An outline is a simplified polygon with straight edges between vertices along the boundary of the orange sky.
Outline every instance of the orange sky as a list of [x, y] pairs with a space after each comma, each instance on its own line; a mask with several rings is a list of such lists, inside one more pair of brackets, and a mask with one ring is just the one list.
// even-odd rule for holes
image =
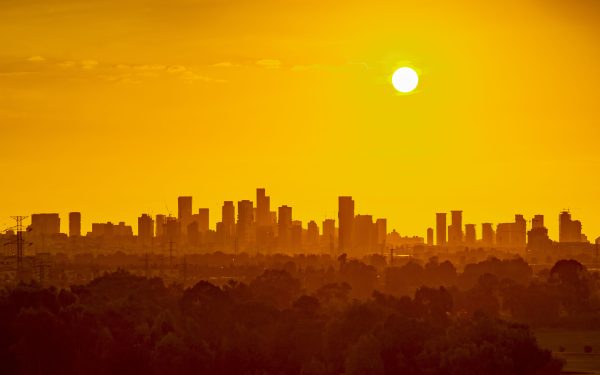
[[[358, 212], [383, 217], [402, 234], [424, 235], [426, 226], [434, 226], [434, 212], [462, 208], [465, 223], [510, 221], [515, 213], [544, 213], [552, 237], [556, 238], [558, 211], [569, 207], [590, 239], [600, 235], [599, 112], [600, 7], [594, 0], [509, 0], [500, 2], [460, 1], [354, 1], [196, 0], [147, 1], [6, 0], [0, 3], [0, 105], [2, 181], [0, 188], [0, 226], [10, 226], [9, 215], [60, 211], [66, 229], [66, 211], [83, 211], [84, 232], [92, 221], [126, 221], [133, 224], [140, 213], [176, 213], [176, 196], [194, 195], [194, 207], [211, 207], [211, 227], [219, 219], [222, 200], [254, 199], [254, 187], [265, 186], [273, 205], [292, 204], [295, 218], [319, 221], [336, 213], [337, 195], [354, 195]], [[421, 86], [413, 95], [396, 95], [389, 81], [394, 69], [407, 63], [421, 71]]]

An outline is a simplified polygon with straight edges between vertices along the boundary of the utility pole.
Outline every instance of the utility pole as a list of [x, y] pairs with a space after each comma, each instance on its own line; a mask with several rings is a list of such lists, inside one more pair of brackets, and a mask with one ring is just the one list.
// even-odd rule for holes
[[37, 263], [39, 281], [41, 286], [44, 286], [46, 279], [47, 275], [47, 271], [48, 271], [50, 267], [50, 263], [49, 259], [50, 255], [49, 253], [38, 253], [37, 255], [36, 253]]
[[16, 255], [15, 253], [16, 262], [16, 266], [15, 281], [18, 283], [23, 281], [23, 267], [24, 247], [25, 241], [23, 237], [23, 221], [29, 216], [12, 216], [10, 217], [16, 221], [16, 225], [10, 229], [15, 229], [16, 233], [16, 240], [8, 242], [4, 244], [5, 246], [10, 245], [15, 245], [16, 249]]

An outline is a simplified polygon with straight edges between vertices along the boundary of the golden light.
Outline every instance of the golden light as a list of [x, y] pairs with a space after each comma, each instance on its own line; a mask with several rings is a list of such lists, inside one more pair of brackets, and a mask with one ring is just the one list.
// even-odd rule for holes
[[402, 93], [407, 93], [411, 92], [416, 89], [418, 85], [419, 79], [417, 72], [413, 69], [409, 67], [401, 67], [395, 71], [392, 77], [392, 84], [396, 90]]

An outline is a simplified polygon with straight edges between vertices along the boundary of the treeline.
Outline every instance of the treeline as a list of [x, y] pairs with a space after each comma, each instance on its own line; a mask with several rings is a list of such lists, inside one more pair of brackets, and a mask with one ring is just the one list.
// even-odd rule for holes
[[387, 292], [396, 295], [408, 294], [417, 287], [423, 285], [432, 287], [445, 286], [453, 296], [455, 313], [469, 313], [482, 312], [488, 315], [525, 323], [531, 326], [589, 329], [600, 329], [600, 278], [597, 272], [590, 272], [581, 264], [574, 260], [560, 260], [552, 268], [534, 275], [530, 267], [522, 259], [500, 260], [494, 258], [474, 264], [467, 265], [462, 273], [458, 274], [449, 262], [438, 263], [433, 257], [424, 267], [412, 261], [401, 267], [387, 268], [385, 274], [385, 288]]
[[[335, 282], [324, 281], [309, 288], [296, 274], [306, 274], [298, 270], [269, 269], [247, 283], [234, 281], [218, 286], [202, 280], [189, 289], [174, 285], [166, 286], [159, 278], [145, 278], [122, 271], [107, 274], [87, 284], [66, 289], [44, 288], [31, 284], [3, 290], [0, 300], [0, 374], [215, 374], [409, 374], [413, 375], [460, 374], [559, 374], [563, 365], [548, 352], [539, 348], [532, 334], [525, 325], [500, 320], [484, 308], [465, 310], [459, 297], [479, 288], [497, 285], [489, 272], [482, 273], [472, 288], [464, 292], [456, 288], [424, 286], [417, 288], [414, 297], [392, 295], [386, 292], [372, 291], [369, 296], [357, 300], [353, 287], [367, 283], [378, 273], [373, 265], [341, 259], [339, 272], [334, 272]], [[570, 271], [556, 276], [566, 283], [572, 281]], [[369, 292], [369, 287], [357, 291], [360, 295]], [[437, 265], [444, 271], [449, 265]], [[529, 287], [515, 281], [513, 285]], [[433, 264], [422, 271], [430, 272]]]

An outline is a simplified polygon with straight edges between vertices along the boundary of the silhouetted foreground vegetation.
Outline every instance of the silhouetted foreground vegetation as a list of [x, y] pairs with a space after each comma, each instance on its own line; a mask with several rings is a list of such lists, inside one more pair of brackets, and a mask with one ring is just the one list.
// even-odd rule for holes
[[480, 312], [469, 314], [455, 312], [452, 294], [445, 288], [418, 287], [413, 298], [392, 296], [375, 291], [371, 297], [360, 300], [351, 298], [351, 287], [345, 282], [323, 284], [312, 292], [306, 292], [301, 281], [284, 270], [267, 270], [247, 284], [231, 281], [221, 287], [202, 281], [187, 289], [176, 286], [165, 286], [159, 278], [146, 279], [123, 271], [107, 274], [85, 285], [62, 290], [25, 285], [3, 291], [0, 300], [0, 373], [53, 374], [304, 374], [559, 374], [562, 364], [547, 351], [540, 349], [527, 326], [503, 321]]

